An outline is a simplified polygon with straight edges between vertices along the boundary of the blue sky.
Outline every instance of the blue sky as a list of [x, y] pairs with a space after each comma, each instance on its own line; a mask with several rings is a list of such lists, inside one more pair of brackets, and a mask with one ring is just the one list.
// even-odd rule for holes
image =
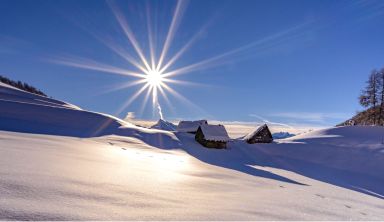
[[[160, 96], [159, 101], [166, 119], [187, 119], [204, 118], [227, 121], [253, 122], [261, 119], [288, 124], [333, 125], [349, 117], [360, 109], [357, 98], [371, 69], [384, 67], [384, 28], [384, 1], [302, 0], [279, 1], [233, 0], [228, 1], [194, 0], [181, 3], [179, 22], [165, 58], [167, 62], [195, 35], [194, 44], [170, 67], [169, 71], [207, 60], [204, 67], [171, 78], [194, 84], [168, 84], [191, 102], [185, 101], [168, 93], [169, 104]], [[119, 1], [109, 2], [93, 0], [38, 1], [0, 0], [0, 74], [35, 85], [52, 97], [73, 103], [85, 109], [113, 114], [122, 117], [133, 111], [138, 119], [155, 119], [159, 117], [149, 100], [141, 113], [144, 95], [140, 96], [127, 107], [120, 109], [125, 101], [129, 100], [142, 85], [138, 85], [118, 91], [107, 91], [124, 83], [135, 81], [136, 77], [110, 74], [104, 72], [63, 65], [62, 60], [106, 65], [124, 70], [135, 70], [132, 65], [104, 44], [106, 42], [118, 47], [139, 60], [138, 56], [114, 16], [111, 5], [121, 11], [145, 55], [149, 57], [147, 15], [150, 15], [153, 38], [156, 43], [156, 54], [159, 58], [178, 1]]]

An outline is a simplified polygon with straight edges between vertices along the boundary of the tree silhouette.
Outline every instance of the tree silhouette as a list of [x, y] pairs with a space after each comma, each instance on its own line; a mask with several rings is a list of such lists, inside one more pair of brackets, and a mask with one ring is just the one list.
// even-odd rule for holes
[[0, 75], [0, 82], [4, 83], [22, 90], [39, 95], [43, 96], [47, 96], [47, 95], [38, 89], [26, 83], [24, 83], [20, 81], [15, 81], [8, 78]]

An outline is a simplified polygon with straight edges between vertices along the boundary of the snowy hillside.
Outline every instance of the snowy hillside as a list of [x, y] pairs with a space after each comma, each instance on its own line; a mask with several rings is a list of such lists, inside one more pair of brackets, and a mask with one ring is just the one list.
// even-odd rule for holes
[[51, 99], [47, 97], [38, 95], [21, 90], [9, 85], [0, 82], [0, 98], [3, 103], [4, 101], [13, 102], [25, 103], [29, 104], [42, 105], [67, 108], [80, 110], [80, 108], [74, 105], [64, 102], [57, 100]]
[[[351, 118], [337, 125], [340, 126], [346, 126], [357, 125], [368, 126], [379, 125], [383, 126], [384, 124], [384, 115], [380, 110], [380, 106], [375, 107], [377, 108], [369, 108], [365, 110], [358, 112]], [[381, 117], [379, 116], [382, 115]]]
[[164, 131], [150, 130], [138, 127], [110, 115], [83, 110], [76, 106], [71, 104], [30, 93], [20, 90], [2, 83], [0, 83], [0, 129], [4, 130], [20, 132], [57, 135], [80, 137], [89, 137], [114, 134], [118, 135], [131, 136], [143, 139], [150, 144], [162, 147], [165, 146], [173, 146], [177, 144], [177, 140], [173, 134]]
[[25, 92], [0, 84], [0, 219], [33, 220], [247, 220], [384, 220], [384, 148], [383, 141], [384, 129], [380, 127], [337, 127], [279, 140], [275, 143], [250, 145], [238, 139], [230, 142], [225, 150], [206, 149], [194, 141], [194, 135], [185, 133], [174, 133], [162, 130], [140, 128], [108, 115], [83, 110], [70, 104]]
[[[334, 167], [371, 175], [383, 178], [384, 175], [380, 169], [384, 169], [384, 127], [361, 126], [337, 127], [327, 129], [319, 130], [296, 136], [285, 139], [279, 141], [285, 148], [282, 155], [297, 159], [309, 160], [313, 162], [324, 164]], [[277, 154], [283, 151], [277, 148], [268, 150]]]

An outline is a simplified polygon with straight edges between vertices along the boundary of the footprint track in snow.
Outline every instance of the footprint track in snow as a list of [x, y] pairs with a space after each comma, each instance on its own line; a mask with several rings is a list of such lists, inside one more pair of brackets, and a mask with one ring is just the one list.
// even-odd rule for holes
[[326, 197], [320, 194], [316, 194], [316, 196], [321, 198], [324, 199]]

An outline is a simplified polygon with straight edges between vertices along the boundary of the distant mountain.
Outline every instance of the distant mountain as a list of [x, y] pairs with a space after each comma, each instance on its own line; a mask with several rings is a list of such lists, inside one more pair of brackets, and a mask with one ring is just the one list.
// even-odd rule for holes
[[273, 133], [272, 135], [273, 139], [283, 139], [295, 136], [297, 135], [293, 134], [292, 134], [288, 132], [276, 132], [278, 133]]
[[154, 125], [149, 128], [154, 129], [159, 129], [167, 131], [175, 131], [177, 126], [174, 124], [170, 122], [160, 119], [159, 120], [155, 125]]
[[370, 108], [364, 111], [358, 113], [350, 119], [349, 119], [344, 122], [337, 125], [338, 126], [342, 126], [361, 125], [384, 125], [384, 109], [381, 116], [381, 118], [379, 118], [380, 114], [380, 108], [378, 107], [374, 108]]

